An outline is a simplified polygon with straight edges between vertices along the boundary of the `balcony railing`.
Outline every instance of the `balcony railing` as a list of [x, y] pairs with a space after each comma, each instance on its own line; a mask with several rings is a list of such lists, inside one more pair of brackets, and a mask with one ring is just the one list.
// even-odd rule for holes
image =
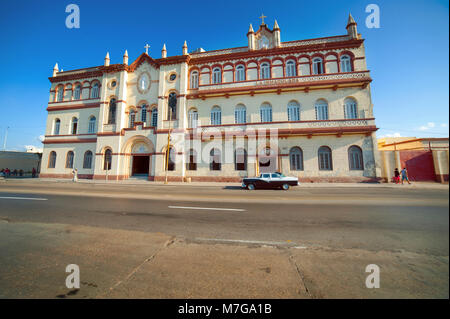
[[199, 88], [195, 90], [190, 90], [191, 94], [208, 92], [218, 90], [237, 88], [285, 86], [289, 86], [289, 84], [313, 84], [323, 82], [334, 82], [338, 83], [341, 81], [343, 82], [355, 80], [360, 81], [370, 81], [370, 71], [354, 71], [356, 72], [340, 73], [336, 73], [313, 75], [298, 76], [296, 77], [249, 80], [238, 82], [232, 82], [213, 84], [207, 84], [199, 85]]

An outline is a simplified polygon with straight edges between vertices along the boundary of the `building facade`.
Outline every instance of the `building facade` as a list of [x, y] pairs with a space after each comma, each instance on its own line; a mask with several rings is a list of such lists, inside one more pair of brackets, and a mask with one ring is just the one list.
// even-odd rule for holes
[[248, 46], [210, 51], [199, 49], [189, 52], [185, 41], [181, 55], [168, 56], [164, 45], [160, 59], [149, 57], [148, 49], [129, 65], [126, 50], [121, 64], [110, 64], [109, 53], [105, 58], [103, 66], [60, 72], [56, 64], [50, 79], [51, 84], [41, 177], [70, 177], [73, 168], [77, 169], [80, 178], [119, 180], [142, 175], [152, 181], [160, 181], [166, 178], [170, 181], [240, 181], [242, 177], [257, 175], [262, 172], [279, 171], [303, 181], [365, 181], [377, 179], [380, 175], [370, 84], [372, 80], [366, 65], [364, 44], [355, 22], [350, 15], [345, 35], [295, 41], [281, 42], [281, 31], [276, 21], [272, 30], [263, 22], [255, 33], [251, 24], [247, 34]]

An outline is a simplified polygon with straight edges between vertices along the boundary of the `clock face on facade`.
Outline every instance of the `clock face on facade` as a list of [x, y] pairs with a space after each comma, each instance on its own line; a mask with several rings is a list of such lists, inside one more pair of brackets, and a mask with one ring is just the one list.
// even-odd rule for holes
[[147, 92], [150, 87], [150, 76], [146, 73], [142, 73], [139, 77], [137, 83], [137, 87], [139, 91], [140, 92], [142, 93]]

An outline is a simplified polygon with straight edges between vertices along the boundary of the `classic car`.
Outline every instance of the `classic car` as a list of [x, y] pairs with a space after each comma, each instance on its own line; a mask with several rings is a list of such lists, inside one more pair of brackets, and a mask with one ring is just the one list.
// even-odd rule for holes
[[242, 182], [242, 187], [249, 190], [253, 190], [257, 188], [280, 188], [284, 190], [288, 190], [290, 186], [298, 186], [298, 178], [294, 177], [288, 177], [281, 173], [276, 172], [274, 173], [263, 173], [258, 177], [244, 178]]

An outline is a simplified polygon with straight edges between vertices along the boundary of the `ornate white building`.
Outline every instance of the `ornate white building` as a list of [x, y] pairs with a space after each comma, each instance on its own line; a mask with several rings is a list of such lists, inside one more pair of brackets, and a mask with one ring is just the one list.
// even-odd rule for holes
[[[347, 34], [316, 39], [281, 42], [281, 31], [276, 21], [272, 30], [263, 22], [255, 33], [251, 25], [247, 34], [248, 46], [210, 51], [199, 49], [189, 53], [186, 42], [182, 48], [182, 55], [168, 56], [164, 45], [161, 58], [154, 59], [148, 55], [148, 49], [129, 65], [126, 50], [121, 64], [111, 64], [108, 53], [102, 66], [59, 72], [57, 64], [50, 79], [51, 87], [41, 172], [41, 177], [71, 177], [72, 169], [76, 167], [80, 178], [120, 180], [136, 176], [148, 176], [148, 180], [164, 180], [166, 173], [170, 181], [240, 181], [242, 177], [253, 176], [265, 171], [280, 171], [287, 175], [298, 176], [300, 181], [363, 181], [376, 179], [380, 176], [373, 110], [370, 89], [371, 77], [366, 65], [364, 44], [355, 22], [350, 15], [347, 26]], [[169, 131], [171, 143], [167, 155]]]

